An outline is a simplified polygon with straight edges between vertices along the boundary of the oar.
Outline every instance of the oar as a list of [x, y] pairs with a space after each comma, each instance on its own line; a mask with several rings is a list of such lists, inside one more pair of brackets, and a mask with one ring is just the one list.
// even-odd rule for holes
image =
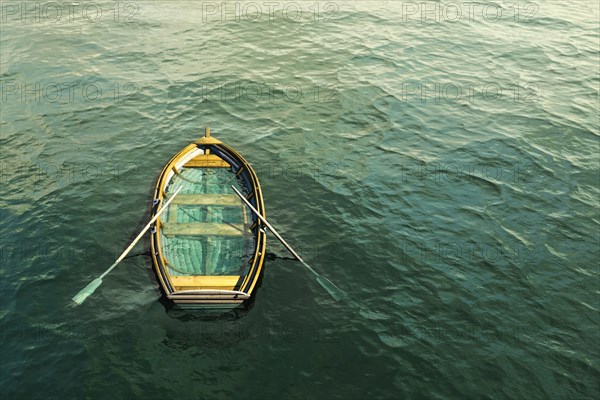
[[312, 268], [302, 260], [302, 259], [291, 247], [277, 232], [271, 225], [251, 204], [233, 185], [231, 187], [236, 193], [255, 214], [268, 228], [276, 237], [290, 252], [298, 260], [315, 275], [318, 283], [337, 301], [344, 297], [344, 292], [336, 286], [329, 280], [325, 277], [319, 274]]
[[173, 194], [170, 198], [144, 228], [130, 245], [120, 256], [102, 275], [95, 279], [71, 299], [78, 305], [82, 304], [102, 283], [102, 279], [116, 267], [125, 257], [149, 228], [167, 207], [183, 187], [181, 185]]

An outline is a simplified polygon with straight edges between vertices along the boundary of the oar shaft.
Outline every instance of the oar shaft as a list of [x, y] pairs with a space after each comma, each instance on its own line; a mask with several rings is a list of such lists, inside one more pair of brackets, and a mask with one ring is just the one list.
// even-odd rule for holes
[[300, 261], [303, 262], [302, 258], [294, 251], [291, 247], [277, 232], [271, 225], [252, 205], [232, 184], [232, 188], [237, 194], [245, 203], [255, 214], [268, 228], [276, 237], [290, 252], [293, 255]]
[[171, 197], [161, 208], [157, 213], [148, 223], [135, 239], [127, 248], [115, 262], [115, 263], [108, 268], [100, 277], [101, 280], [105, 276], [120, 263], [131, 250], [143, 236], [146, 232], [167, 207], [183, 187], [181, 185], [174, 193]]

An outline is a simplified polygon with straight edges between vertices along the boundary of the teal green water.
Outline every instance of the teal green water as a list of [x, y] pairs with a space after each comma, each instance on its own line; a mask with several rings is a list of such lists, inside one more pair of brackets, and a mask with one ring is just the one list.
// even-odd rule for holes
[[[92, 8], [64, 4], [62, 20], [48, 21], [55, 11], [47, 6], [40, 21], [20, 20], [19, 3], [3, 2], [0, 28], [1, 124], [1, 303], [0, 394], [7, 399], [59, 398], [63, 399], [282, 398], [590, 399], [599, 397], [599, 254], [598, 7], [595, 1], [522, 3], [500, 1], [502, 16], [495, 20], [496, 7], [476, 8], [471, 18], [455, 20], [453, 8], [442, 7], [442, 18], [422, 20], [414, 2], [316, 2], [298, 2], [269, 16], [266, 6], [258, 22], [247, 3], [239, 21], [220, 17], [220, 3], [171, 2], [95, 3], [105, 9], [99, 18]], [[348, 297], [336, 303], [304, 268], [269, 236], [270, 261], [251, 310], [222, 316], [175, 312], [164, 305], [147, 256], [126, 258], [82, 306], [72, 307], [70, 298], [108, 267], [148, 219], [153, 181], [170, 157], [201, 134], [205, 125], [254, 165], [263, 187], [268, 218], [314, 269], [333, 281]], [[144, 253], [146, 244], [139, 243], [133, 253]]]

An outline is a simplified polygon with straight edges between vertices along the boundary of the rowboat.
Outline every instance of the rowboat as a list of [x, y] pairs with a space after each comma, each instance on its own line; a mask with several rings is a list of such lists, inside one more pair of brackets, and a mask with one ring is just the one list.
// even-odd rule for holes
[[303, 266], [315, 276], [317, 282], [337, 301], [345, 297], [344, 293], [328, 279], [317, 272], [301, 258], [266, 219], [263, 198], [257, 176], [249, 163], [238, 152], [210, 135], [210, 129], [206, 127], [205, 136], [190, 144], [171, 158], [160, 174], [156, 185], [151, 219], [110, 267], [71, 298], [74, 305], [80, 305], [99, 288], [104, 279], [129, 253], [146, 232], [151, 228], [151, 254], [154, 268], [162, 289], [168, 299], [181, 308], [216, 307], [236, 307], [249, 301], [255, 293], [262, 273], [266, 250], [266, 228], [270, 231]]
[[[260, 218], [246, 206], [244, 201], [235, 192], [235, 187], [264, 219], [265, 209], [259, 181], [250, 164], [236, 151], [210, 134], [210, 129], [206, 128], [204, 136], [185, 147], [171, 158], [160, 174], [155, 189], [152, 213], [153, 217], [161, 210], [151, 230], [151, 253], [153, 265], [161, 287], [168, 299], [181, 308], [212, 307], [236, 307], [248, 301], [256, 291], [263, 268], [266, 250], [266, 233]], [[162, 211], [163, 203], [167, 208]]]

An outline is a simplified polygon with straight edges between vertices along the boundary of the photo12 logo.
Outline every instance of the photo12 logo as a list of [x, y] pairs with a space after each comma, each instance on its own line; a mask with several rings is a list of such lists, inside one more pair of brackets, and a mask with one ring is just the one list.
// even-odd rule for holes
[[540, 88], [538, 84], [533, 82], [511, 82], [507, 83], [493, 82], [442, 82], [420, 81], [408, 81], [401, 84], [401, 102], [441, 103], [465, 101], [470, 103], [481, 102], [487, 102], [494, 103], [503, 100], [508, 100], [517, 103], [535, 103], [539, 101]]
[[333, 103], [338, 101], [339, 93], [339, 87], [334, 83], [326, 83], [316, 82], [309, 86], [304, 86], [296, 82], [245, 82], [235, 81], [231, 82], [205, 81], [199, 83], [201, 90], [201, 96], [203, 101], [266, 103], [282, 102], [293, 103], [311, 102], [318, 103]]
[[202, 12], [202, 22], [251, 22], [283, 20], [292, 23], [297, 23], [302, 21], [327, 22], [333, 22], [337, 20], [340, 8], [338, 3], [332, 2], [279, 2], [275, 1], [259, 2], [254, 2], [202, 2], [201, 6]]
[[448, 22], [452, 23], [460, 21], [483, 21], [491, 23], [495, 23], [503, 20], [511, 20], [515, 22], [530, 22], [535, 21], [534, 17], [538, 14], [539, 8], [539, 4], [532, 2], [515, 2], [504, 6], [494, 2], [480, 2], [476, 1], [462, 2], [458, 2], [410, 1], [410, 2], [400, 2], [401, 22], [437, 23]]
[[76, 182], [90, 182], [96, 180], [113, 180], [114, 182], [125, 181], [131, 176], [131, 172], [137, 168], [136, 163], [128, 162], [88, 163], [84, 163], [72, 161], [60, 161], [54, 162], [50, 161], [38, 162], [13, 160], [9, 162], [0, 162], [0, 183], [5, 184], [11, 181], [19, 182], [23, 184], [39, 183], [43, 182], [47, 184], [53, 183], [64, 184]]
[[2, 23], [15, 22], [19, 22], [23, 24], [56, 23], [66, 23], [81, 22], [96, 23], [101, 21], [121, 23], [139, 23], [138, 19], [140, 8], [138, 3], [134, 2], [115, 2], [117, 1], [99, 3], [93, 2], [84, 2], [80, 3], [70, 2], [61, 3], [52, 1], [48, 2], [3, 2], [0, 8], [1, 18]]
[[0, 103], [14, 102], [29, 103], [36, 102], [56, 103], [97, 102], [104, 101], [121, 102], [135, 95], [139, 90], [139, 86], [133, 82], [79, 82], [75, 81], [69, 82], [30, 82], [8, 81], [0, 81]]

